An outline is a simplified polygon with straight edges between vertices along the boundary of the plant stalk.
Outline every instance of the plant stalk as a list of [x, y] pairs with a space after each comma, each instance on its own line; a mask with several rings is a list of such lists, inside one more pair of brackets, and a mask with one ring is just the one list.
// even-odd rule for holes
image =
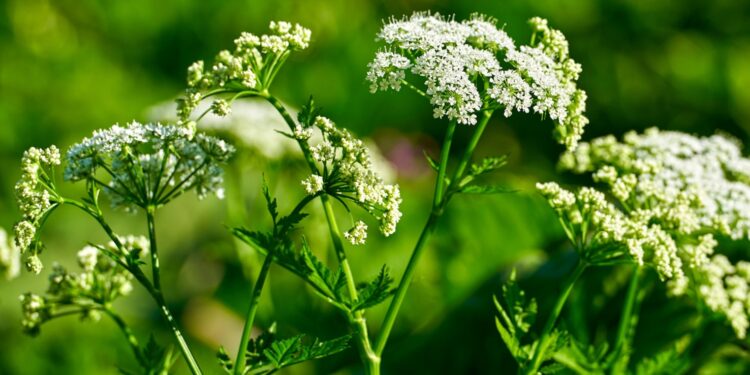
[[169, 310], [166, 304], [160, 285], [160, 269], [156, 236], [154, 212], [155, 206], [147, 206], [146, 210], [152, 267], [152, 280], [153, 286], [147, 288], [158, 304], [163, 315], [170, 327], [190, 370], [194, 374], [203, 374], [179, 328], [176, 321]]
[[635, 304], [639, 286], [639, 280], [641, 272], [641, 268], [637, 263], [633, 269], [630, 281], [622, 311], [621, 318], [619, 324], [613, 352], [617, 358], [622, 354], [621, 351], [631, 338], [630, 336], [634, 322]]
[[245, 355], [249, 342], [255, 317], [259, 303], [260, 298], [273, 258], [273, 249], [269, 249], [269, 252], [266, 256], [255, 284], [251, 293], [250, 305], [248, 308], [239, 347], [234, 368], [234, 374], [239, 375], [243, 374], [245, 370]]
[[579, 260], [573, 272], [567, 280], [546, 322], [537, 345], [535, 347], [533, 356], [529, 366], [523, 370], [523, 374], [528, 375], [532, 375], [537, 374], [550, 343], [551, 334], [559, 316], [576, 282], [587, 267], [587, 265], [583, 260]]
[[[345, 277], [350, 300], [354, 303], [358, 298], [357, 288], [354, 279], [343, 245], [341, 233], [338, 227], [330, 200], [327, 194], [323, 194], [320, 198], [323, 206], [334, 248]], [[380, 356], [372, 349], [369, 338], [368, 330], [362, 310], [352, 311], [347, 313], [347, 317], [354, 332], [356, 333], [360, 355], [368, 375], [379, 375]]]
[[449, 186], [445, 188], [445, 177], [447, 173], [449, 156], [453, 138], [457, 125], [455, 121], [450, 122], [442, 145], [440, 162], [436, 179], [432, 210], [418, 239], [400, 282], [388, 309], [375, 344], [376, 353], [381, 356], [391, 332], [397, 316], [413, 278], [415, 270], [427, 241], [434, 231], [437, 223], [453, 194], [453, 190], [460, 182], [477, 145], [492, 115], [492, 111], [483, 111], [482, 116], [467, 146], [454, 174]]

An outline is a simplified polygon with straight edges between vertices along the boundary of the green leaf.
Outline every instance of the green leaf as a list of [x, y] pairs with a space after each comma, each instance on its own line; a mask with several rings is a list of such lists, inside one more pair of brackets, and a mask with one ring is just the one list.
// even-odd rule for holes
[[342, 301], [341, 291], [345, 285], [346, 281], [340, 266], [336, 271], [333, 271], [317, 258], [310, 249], [306, 242], [304, 242], [301, 251], [302, 258], [309, 271], [306, 278], [313, 284], [317, 286], [323, 293], [324, 297], [330, 298], [338, 302]]
[[306, 361], [326, 357], [340, 352], [348, 348], [351, 337], [348, 335], [325, 341], [315, 338], [308, 344], [304, 343], [305, 335], [298, 335], [290, 338], [274, 342], [267, 348], [263, 350], [263, 354], [276, 369], [280, 369], [286, 367]]
[[380, 303], [389, 297], [393, 291], [389, 288], [393, 281], [388, 272], [387, 266], [384, 265], [374, 280], [360, 288], [358, 291], [359, 296], [356, 302], [351, 305], [352, 311], [369, 308]]
[[508, 155], [502, 155], [498, 157], [489, 157], [484, 159], [478, 164], [472, 164], [470, 168], [469, 175], [474, 176], [479, 176], [496, 170], [501, 168], [507, 164], [508, 159]]
[[658, 353], [654, 356], [649, 358], [645, 358], [637, 364], [635, 374], [638, 375], [675, 375], [685, 373], [689, 368], [687, 360], [683, 357], [678, 349], [677, 345], [673, 345], [672, 347]]
[[506, 187], [493, 185], [467, 185], [462, 187], [458, 191], [459, 193], [468, 194], [503, 194], [515, 192], [515, 190]]
[[535, 320], [537, 312], [537, 306], [536, 302], [533, 298], [527, 301], [524, 291], [519, 288], [516, 282], [516, 271], [513, 270], [508, 280], [502, 289], [502, 294], [505, 307], [497, 297], [493, 297], [498, 314], [496, 318], [496, 327], [503, 341], [511, 354], [519, 364], [525, 364], [530, 358], [532, 345], [524, 343]]
[[301, 125], [306, 128], [313, 125], [320, 112], [320, 108], [316, 107], [312, 96], [310, 96], [306, 104], [305, 103], [298, 114], [298, 120]]
[[276, 225], [276, 220], [278, 216], [278, 212], [277, 201], [276, 199], [271, 197], [268, 186], [267, 182], [264, 176], [262, 184], [262, 191], [265, 199], [267, 203], [267, 208], [272, 218], [274, 225]]
[[169, 371], [176, 359], [171, 349], [167, 349], [159, 345], [155, 340], [153, 335], [151, 335], [146, 345], [143, 349], [143, 353], [144, 363], [143, 362], [144, 373], [150, 375], [167, 375]]

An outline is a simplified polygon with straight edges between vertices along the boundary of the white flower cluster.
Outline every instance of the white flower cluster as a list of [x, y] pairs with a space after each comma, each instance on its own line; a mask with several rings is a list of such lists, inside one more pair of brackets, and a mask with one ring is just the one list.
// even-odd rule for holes
[[[222, 140], [199, 133], [195, 134], [187, 128], [173, 125], [145, 124], [134, 122], [125, 127], [116, 125], [106, 130], [95, 131], [94, 135], [71, 147], [67, 153], [67, 164], [64, 175], [66, 181], [89, 180], [102, 186], [110, 196], [114, 206], [141, 207], [162, 205], [185, 191], [194, 189], [201, 198], [212, 192], [222, 198], [223, 171], [220, 166], [233, 154], [234, 148]], [[97, 171], [102, 171], [109, 175], [110, 182], [101, 181]]]
[[[322, 190], [326, 193], [342, 199], [347, 199], [354, 202], [369, 212], [380, 221], [380, 231], [386, 236], [393, 234], [402, 215], [399, 209], [401, 201], [400, 191], [398, 185], [384, 183], [383, 179], [375, 172], [369, 151], [363, 142], [344, 129], [337, 128], [330, 119], [318, 115], [313, 124], [322, 134], [322, 140], [309, 148], [313, 159], [322, 166], [322, 175], [313, 174], [302, 182], [307, 194], [314, 194]], [[345, 237], [354, 244], [363, 244], [366, 236], [366, 225], [360, 221]]]
[[[56, 313], [71, 312], [79, 312], [83, 318], [98, 320], [100, 308], [111, 303], [118, 298], [129, 294], [132, 290], [132, 275], [126, 270], [115, 262], [110, 256], [125, 257], [125, 253], [133, 260], [137, 260], [148, 248], [148, 240], [143, 237], [128, 236], [121, 238], [122, 248], [118, 248], [112, 241], [105, 247], [86, 246], [78, 252], [78, 263], [82, 271], [78, 273], [71, 273], [59, 264], [55, 264], [49, 279], [49, 286], [44, 296], [30, 293], [23, 294], [20, 298], [23, 315], [22, 326], [27, 333], [37, 334], [42, 324], [55, 317]], [[109, 256], [103, 252], [109, 252]]]
[[[306, 49], [309, 45], [311, 34], [310, 30], [299, 25], [281, 21], [271, 21], [269, 28], [273, 34], [260, 36], [244, 32], [234, 41], [235, 47], [234, 51], [224, 50], [217, 55], [213, 65], [207, 69], [203, 61], [199, 61], [188, 67], [187, 78], [188, 87], [185, 97], [178, 100], [178, 111], [181, 121], [187, 122], [192, 113], [204, 97], [200, 91], [215, 89], [225, 89], [229, 91], [246, 91], [261, 92], [269, 87], [275, 76], [280, 66], [286, 59], [290, 52]], [[211, 106], [214, 113], [222, 116], [227, 114], [229, 107], [227, 102], [219, 99]]]
[[588, 120], [584, 115], [586, 98], [585, 92], [577, 88], [576, 82], [581, 71], [581, 66], [569, 57], [568, 42], [560, 31], [549, 28], [546, 20], [535, 18], [529, 20], [533, 30], [532, 44], [518, 47], [504, 31], [496, 27], [494, 20], [479, 14], [461, 22], [435, 14], [420, 12], [399, 20], [394, 19], [384, 25], [377, 37], [386, 44], [386, 49], [377, 53], [374, 59], [368, 66], [367, 78], [372, 92], [391, 89], [399, 91], [409, 73], [424, 79], [424, 92], [430, 99], [436, 119], [446, 117], [461, 124], [476, 124], [478, 111], [503, 107], [506, 118], [515, 112], [533, 112], [547, 116], [556, 121], [556, 137], [570, 149], [575, 147]]
[[736, 264], [732, 264], [724, 255], [719, 254], [714, 256], [696, 272], [695, 278], [700, 280], [697, 293], [711, 310], [725, 316], [730, 323], [738, 338], [742, 339], [746, 338], [747, 330], [750, 325], [748, 318], [750, 314], [750, 262], [740, 261]]
[[30, 246], [34, 243], [38, 228], [43, 218], [56, 204], [54, 200], [55, 193], [53, 189], [54, 185], [52, 169], [61, 163], [58, 147], [52, 146], [45, 149], [31, 148], [26, 151], [22, 158], [22, 172], [20, 180], [16, 183], [15, 188], [16, 201], [23, 219], [14, 226], [15, 238], [15, 244], [21, 251], [32, 250], [26, 261], [27, 268], [31, 271], [37, 273], [41, 272], [42, 266], [37, 254], [36, 246]]
[[[672, 294], [680, 294], [690, 287], [712, 310], [728, 316], [738, 336], [745, 336], [749, 309], [743, 307], [747, 292], [740, 297], [740, 278], [734, 275], [736, 269], [747, 268], [743, 261], [734, 266], [721, 254], [713, 255], [718, 245], [715, 235], [735, 240], [750, 240], [750, 159], [743, 157], [739, 143], [726, 136], [698, 137], [683, 133], [650, 129], [642, 134], [628, 133], [621, 142], [612, 136], [602, 137], [580, 145], [575, 151], [565, 153], [561, 158], [560, 167], [579, 173], [591, 172], [595, 181], [603, 183], [621, 207], [616, 214], [605, 212], [606, 216], [622, 216], [658, 227], [674, 248], [670, 253], [647, 250], [664, 279], [670, 279], [669, 286]], [[673, 263], [674, 274], [686, 275], [677, 279], [661, 271], [660, 264]], [[649, 232], [636, 233], [630, 241], [636, 242], [650, 236]]]
[[10, 239], [4, 229], [0, 227], [0, 277], [9, 280], [18, 276], [20, 272], [20, 252], [14, 240]]
[[547, 200], [552, 208], [556, 210], [568, 237], [579, 246], [579, 251], [584, 252], [583, 256], [594, 262], [611, 260], [620, 256], [625, 252], [640, 264], [648, 263], [654, 266], [662, 279], [670, 281], [673, 293], [682, 294], [687, 283], [687, 279], [682, 266], [683, 262], [678, 253], [678, 245], [665, 228], [652, 222], [650, 217], [636, 213], [623, 212], [605, 198], [604, 193], [589, 187], [584, 187], [575, 192], [564, 189], [554, 182], [536, 184], [537, 188]]

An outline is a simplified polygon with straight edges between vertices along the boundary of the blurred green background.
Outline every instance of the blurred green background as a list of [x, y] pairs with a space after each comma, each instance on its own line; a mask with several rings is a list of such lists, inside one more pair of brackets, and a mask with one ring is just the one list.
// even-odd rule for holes
[[[726, 131], [746, 142], [750, 134], [750, 2], [726, 0], [704, 1], [629, 0], [385, 1], [188, 1], [0, 0], [0, 223], [9, 230], [18, 216], [12, 196], [22, 152], [28, 147], [55, 144], [64, 149], [96, 129], [133, 120], [148, 120], [148, 107], [172, 99], [184, 89], [185, 68], [198, 58], [208, 60], [242, 31], [264, 33], [270, 20], [287, 20], [303, 24], [314, 32], [311, 48], [291, 58], [275, 83], [277, 96], [298, 108], [312, 93], [326, 115], [360, 135], [372, 137], [393, 164], [404, 193], [404, 218], [396, 235], [386, 240], [373, 233], [366, 247], [352, 249], [351, 258], [358, 275], [369, 279], [384, 262], [399, 276], [427, 213], [433, 176], [424, 167], [420, 148], [434, 153], [446, 123], [433, 119], [427, 102], [408, 92], [369, 94], [365, 79], [366, 66], [379, 46], [373, 39], [386, 17], [428, 9], [463, 18], [477, 11], [497, 18], [517, 41], [528, 41], [527, 18], [542, 15], [569, 37], [572, 57], [584, 66], [579, 85], [587, 91], [589, 125], [584, 138], [653, 126], [702, 134]], [[561, 148], [552, 140], [551, 125], [535, 116], [514, 116], [509, 119], [495, 118], [480, 146], [479, 155], [511, 154], [511, 164], [496, 177], [518, 192], [500, 196], [461, 197], [455, 200], [431, 241], [385, 356], [385, 373], [496, 373], [515, 369], [494, 328], [491, 297], [514, 264], [527, 275], [530, 291], [539, 297], [543, 312], [558, 280], [566, 271], [565, 242], [551, 212], [532, 190], [535, 181], [553, 179], [573, 181], [569, 176], [556, 176], [554, 165]], [[242, 313], [258, 259], [247, 249], [237, 249], [224, 225], [268, 226], [259, 196], [262, 167], [284, 205], [296, 203], [280, 194], [300, 194], [295, 163], [257, 163], [251, 168], [234, 167], [230, 188], [242, 191], [249, 202], [246, 213], [231, 212], [224, 201], [183, 197], [162, 212], [158, 222], [168, 298], [206, 370], [218, 372], [213, 355], [219, 343], [234, 349]], [[136, 369], [132, 356], [112, 322], [87, 323], [71, 318], [46, 324], [36, 339], [21, 334], [18, 295], [25, 291], [43, 292], [46, 281], [24, 273], [19, 279], [0, 283], [0, 374], [117, 374], [117, 367]], [[258, 320], [260, 328], [277, 321], [282, 335], [306, 332], [326, 337], [344, 331], [341, 319], [282, 269], [274, 267]], [[103, 240], [93, 222], [69, 209], [54, 216], [44, 238], [49, 248], [42, 256], [48, 266], [54, 259], [72, 265], [76, 251], [89, 241]], [[170, 340], [153, 303], [140, 290], [119, 305], [142, 341], [153, 331], [163, 344]], [[287, 374], [360, 372], [354, 350], [331, 358], [285, 370]], [[119, 213], [113, 223], [120, 233], [144, 233], [142, 217]], [[369, 317], [375, 330], [384, 310], [380, 306]], [[607, 314], [607, 300], [601, 300], [591, 310]], [[460, 128], [459, 141], [466, 140], [471, 128]], [[601, 275], [593, 274], [586, 281], [593, 286]], [[179, 361], [174, 370], [184, 374], [187, 368]], [[617, 324], [604, 318], [600, 325]], [[651, 342], [648, 334], [637, 342]], [[307, 230], [323, 232], [312, 224]]]

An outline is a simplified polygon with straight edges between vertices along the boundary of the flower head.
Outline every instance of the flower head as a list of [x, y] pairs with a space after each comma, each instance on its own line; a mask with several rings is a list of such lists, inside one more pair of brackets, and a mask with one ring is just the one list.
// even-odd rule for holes
[[654, 266], [673, 295], [682, 295], [689, 290], [712, 310], [725, 316], [739, 337], [745, 337], [750, 309], [746, 302], [748, 275], [739, 269], [750, 270], [745, 260], [733, 265], [720, 251], [718, 237], [736, 240], [750, 240], [750, 160], [743, 156], [738, 142], [725, 136], [698, 137], [683, 133], [650, 129], [642, 134], [628, 133], [621, 142], [612, 136], [598, 138], [564, 154], [560, 161], [561, 168], [580, 173], [589, 172], [615, 202], [596, 209], [599, 220], [584, 221], [591, 239], [584, 239], [580, 228], [569, 217], [570, 205], [560, 209], [558, 194], [545, 193], [565, 224], [577, 232], [579, 240], [595, 242], [605, 239], [615, 247], [608, 253], [617, 258], [618, 247], [628, 252], [637, 262]]
[[[345, 129], [339, 128], [328, 118], [317, 116], [307, 129], [316, 128], [321, 135], [321, 139], [309, 146], [313, 161], [322, 166], [320, 175], [315, 173], [301, 182], [309, 195], [323, 191], [338, 198], [351, 201], [360, 206], [380, 220], [380, 231], [386, 236], [393, 234], [401, 217], [399, 208], [401, 201], [400, 191], [397, 185], [386, 184], [375, 170], [370, 152], [362, 140], [355, 137]], [[365, 242], [367, 226], [359, 221], [354, 230], [350, 232], [346, 238], [359, 244]]]
[[398, 91], [404, 83], [413, 88], [420, 87], [409, 82], [412, 75], [423, 82], [423, 94], [429, 97], [435, 119], [446, 117], [461, 124], [476, 124], [479, 111], [503, 108], [506, 118], [516, 112], [533, 112], [547, 116], [556, 122], [555, 133], [558, 139], [570, 149], [575, 147], [588, 120], [584, 115], [586, 94], [577, 88], [576, 82], [581, 71], [580, 65], [570, 59], [567, 41], [561, 32], [548, 27], [546, 20], [534, 17], [530, 22], [534, 36], [531, 44], [517, 47], [512, 39], [501, 29], [497, 28], [493, 19], [479, 15], [460, 21], [434, 14], [420, 12], [404, 18], [391, 20], [383, 26], [377, 37], [386, 45], [368, 66], [367, 78], [372, 92], [394, 89]]
[[55, 312], [78, 312], [82, 318], [97, 320], [100, 310], [122, 296], [128, 295], [132, 290], [132, 275], [119, 264], [137, 264], [148, 249], [148, 240], [143, 237], [118, 237], [118, 243], [111, 242], [104, 246], [87, 246], [78, 252], [78, 260], [81, 272], [75, 273], [58, 264], [53, 265], [46, 294], [40, 295], [28, 293], [21, 296], [21, 304], [24, 317], [22, 323], [24, 330], [30, 334], [37, 334], [42, 324], [56, 317]]
[[[188, 88], [184, 97], [178, 99], [178, 114], [182, 123], [187, 123], [191, 115], [205, 97], [203, 92], [220, 89], [228, 93], [242, 92], [258, 94], [270, 86], [276, 74], [290, 53], [306, 49], [309, 45], [311, 38], [310, 30], [300, 25], [282, 21], [272, 21], [269, 26], [271, 34], [260, 35], [244, 32], [234, 41], [235, 46], [233, 50], [223, 50], [215, 57], [213, 65], [208, 66], [202, 61], [195, 62], [188, 68], [187, 75]], [[227, 115], [229, 106], [225, 100], [215, 101], [211, 109], [216, 115]]]
[[[67, 164], [64, 175], [65, 179], [70, 181], [87, 180], [100, 186], [111, 198], [113, 206], [142, 207], [162, 205], [188, 190], [195, 190], [201, 198], [212, 192], [220, 196], [222, 180], [221, 164], [233, 154], [234, 148], [222, 140], [199, 133], [194, 135], [189, 129], [172, 125], [144, 124], [134, 122], [125, 127], [116, 125], [109, 129], [96, 131], [94, 135], [71, 147], [67, 154]], [[108, 174], [109, 182], [104, 182], [97, 174], [98, 170]]]
[[27, 267], [37, 273], [41, 271], [42, 265], [37, 255], [42, 247], [37, 238], [37, 231], [44, 222], [43, 218], [58, 206], [58, 198], [55, 189], [54, 168], [61, 163], [59, 150], [55, 145], [45, 149], [31, 148], [26, 151], [22, 158], [21, 177], [15, 186], [16, 201], [22, 216], [21, 220], [15, 224], [14, 229], [15, 235], [14, 244], [22, 253], [27, 251], [31, 253], [26, 261]]

